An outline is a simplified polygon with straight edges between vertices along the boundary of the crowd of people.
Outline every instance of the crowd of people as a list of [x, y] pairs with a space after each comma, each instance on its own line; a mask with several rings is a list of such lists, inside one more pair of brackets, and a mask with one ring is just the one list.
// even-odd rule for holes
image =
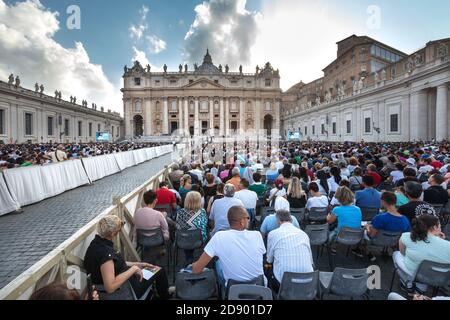
[[44, 165], [75, 159], [98, 156], [134, 150], [153, 147], [162, 145], [158, 143], [139, 143], [128, 142], [124, 143], [82, 143], [60, 144], [56, 143], [36, 144], [26, 143], [28, 144], [0, 144], [0, 170], [21, 167], [26, 167], [36, 165]]
[[[364, 230], [364, 236], [360, 244], [352, 250], [354, 255], [362, 257], [366, 255], [372, 262], [377, 259], [369, 246], [381, 231], [398, 232], [400, 237], [391, 258], [399, 273], [401, 287], [410, 294], [423, 293], [425, 287], [415, 284], [414, 277], [423, 260], [450, 264], [450, 244], [443, 228], [449, 229], [448, 219], [450, 202], [450, 146], [448, 142], [432, 145], [417, 143], [391, 143], [387, 144], [355, 143], [336, 144], [328, 143], [299, 143], [285, 142], [271, 152], [268, 159], [257, 158], [250, 153], [247, 143], [235, 144], [234, 160], [213, 161], [202, 156], [203, 162], [188, 157], [180, 164], [174, 164], [167, 181], [162, 181], [157, 190], [145, 192], [143, 199], [146, 206], [135, 213], [135, 229], [160, 229], [165, 241], [173, 241], [176, 230], [201, 230], [203, 245], [203, 253], [196, 260], [194, 250], [185, 250], [185, 268], [195, 274], [200, 274], [207, 268], [214, 268], [220, 288], [227, 288], [230, 281], [249, 282], [261, 278], [261, 284], [270, 287], [276, 295], [286, 272], [307, 273], [315, 269], [309, 236], [304, 230], [308, 220], [300, 221], [292, 215], [293, 209], [303, 209], [307, 213], [319, 208], [327, 211], [324, 220], [318, 224], [327, 224], [329, 231], [328, 245], [331, 254], [337, 254], [336, 239], [344, 228]], [[96, 284], [103, 285], [108, 293], [114, 292], [129, 280], [136, 292], [143, 293], [152, 283], [156, 285], [156, 296], [163, 299], [170, 296], [169, 284], [164, 268], [150, 281], [142, 281], [142, 269], [153, 266], [147, 263], [129, 263], [114, 251], [112, 241], [124, 225], [117, 217], [109, 216], [100, 220], [97, 237], [91, 243], [84, 259], [86, 271], [91, 274]], [[369, 221], [363, 222], [363, 211], [374, 208], [378, 213]], [[219, 150], [223, 146], [212, 142], [202, 150]], [[264, 208], [273, 208], [274, 214], [264, 215]], [[160, 210], [161, 205], [170, 209]]]

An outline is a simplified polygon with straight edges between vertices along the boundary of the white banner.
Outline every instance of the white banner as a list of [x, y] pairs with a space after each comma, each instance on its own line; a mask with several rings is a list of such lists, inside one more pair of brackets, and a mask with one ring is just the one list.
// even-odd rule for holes
[[5, 182], [5, 180], [2, 174], [0, 174], [0, 216], [17, 210], [21, 207], [20, 206], [16, 199], [13, 198], [10, 193]]
[[113, 153], [108, 155], [96, 156], [95, 157], [85, 158], [82, 159], [84, 167], [86, 171], [89, 178], [92, 182], [101, 179], [105, 177], [116, 173], [120, 171], [120, 170], [115, 157]]

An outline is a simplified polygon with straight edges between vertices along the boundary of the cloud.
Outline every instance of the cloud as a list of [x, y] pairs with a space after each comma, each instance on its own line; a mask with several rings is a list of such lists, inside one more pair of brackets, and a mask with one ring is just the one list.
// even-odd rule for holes
[[[355, 20], [350, 18], [345, 12], [337, 12], [328, 7], [323, 1], [315, 2], [303, 0], [292, 1], [288, 0], [277, 0], [276, 2], [266, 1], [261, 10], [262, 18], [259, 22], [259, 32], [254, 45], [251, 49], [252, 61], [261, 64], [269, 60], [274, 67], [280, 69], [281, 83], [282, 89], [286, 90], [301, 80], [307, 83], [323, 76], [322, 69], [336, 58], [337, 47], [336, 42], [349, 36], [361, 29]], [[254, 71], [255, 66], [250, 66]]]
[[88, 54], [81, 42], [76, 42], [73, 48], [64, 47], [52, 38], [59, 29], [58, 13], [49, 11], [37, 0], [29, 0], [11, 5], [5, 4], [4, 0], [0, 0], [0, 74], [4, 80], [6, 75], [12, 73], [19, 75], [25, 87], [34, 88], [34, 83], [44, 84], [46, 93], [52, 95], [56, 89], [61, 90], [65, 99], [72, 95], [77, 96], [78, 100], [86, 99], [108, 109], [122, 112], [120, 86], [119, 80], [116, 86], [110, 82], [103, 71], [102, 66], [91, 62]]
[[195, 19], [185, 37], [184, 52], [184, 59], [191, 63], [200, 62], [207, 48], [209, 48], [212, 55], [213, 59], [216, 64], [228, 64], [231, 68], [235, 68], [241, 64], [248, 64], [251, 58], [250, 53], [250, 49], [254, 45], [258, 30], [258, 22], [260, 15], [255, 12], [250, 12], [245, 9], [246, 0], [210, 0], [196, 6], [195, 10], [196, 14]]
[[143, 37], [145, 30], [146, 32], [147, 26], [145, 25], [139, 25], [137, 26], [132, 24], [130, 28], [129, 29], [130, 38], [135, 38], [138, 40], [139, 40]]
[[163, 71], [163, 69], [162, 67], [158, 67], [152, 64], [147, 57], [145, 52], [140, 50], [133, 46], [133, 48], [132, 48], [134, 53], [132, 58], [131, 61], [133, 63], [138, 60], [145, 69], [147, 65], [150, 65], [152, 71], [157, 71], [155, 72]]
[[147, 15], [149, 11], [149, 8], [147, 6], [143, 5], [141, 9], [139, 11], [140, 16], [141, 14], [141, 19], [142, 21], [146, 20]]
[[129, 31], [130, 38], [134, 39], [139, 40], [144, 36], [144, 34], [148, 28], [148, 24], [145, 23], [145, 21], [149, 12], [149, 8], [147, 6], [143, 5], [141, 9], [139, 10], [140, 20], [139, 24], [135, 25], [136, 24], [131, 24]]
[[166, 42], [158, 37], [153, 35], [154, 36], [147, 36], [147, 40], [149, 41], [149, 49], [151, 53], [157, 54], [161, 52], [166, 49]]

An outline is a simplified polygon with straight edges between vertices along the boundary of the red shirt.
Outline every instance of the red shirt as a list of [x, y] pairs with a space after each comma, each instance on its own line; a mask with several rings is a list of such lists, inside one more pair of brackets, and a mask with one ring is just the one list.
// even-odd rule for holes
[[380, 184], [382, 180], [381, 176], [378, 173], [370, 171], [366, 173], [368, 174], [366, 175], [369, 175], [373, 177], [374, 181], [374, 187], [376, 187]]
[[168, 189], [166, 188], [161, 188], [156, 191], [158, 202], [156, 203], [160, 205], [164, 205], [168, 204], [171, 205], [175, 203], [176, 205], [176, 197], [174, 193]]
[[440, 169], [443, 165], [441, 162], [437, 161], [432, 161], [430, 165], [434, 167], [436, 169]]

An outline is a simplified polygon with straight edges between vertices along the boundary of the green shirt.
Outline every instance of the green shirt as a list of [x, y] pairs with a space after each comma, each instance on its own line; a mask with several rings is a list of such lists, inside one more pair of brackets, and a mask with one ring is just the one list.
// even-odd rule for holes
[[260, 197], [264, 195], [266, 190], [266, 185], [264, 184], [254, 184], [249, 187], [249, 190], [253, 191], [257, 193], [258, 197]]
[[34, 164], [31, 162], [24, 162], [19, 166], [22, 167], [26, 167], [31, 166]]

